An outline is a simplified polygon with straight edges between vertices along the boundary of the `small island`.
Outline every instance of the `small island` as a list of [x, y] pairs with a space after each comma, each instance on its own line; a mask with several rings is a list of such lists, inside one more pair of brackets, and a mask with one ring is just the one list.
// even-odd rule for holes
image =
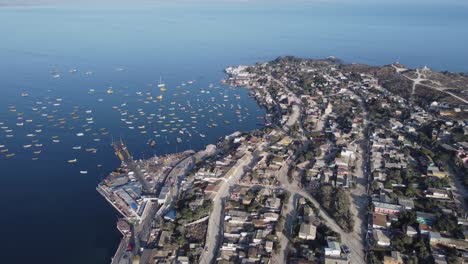
[[468, 162], [468, 78], [466, 74], [434, 71], [428, 68], [410, 69], [399, 63], [382, 66], [344, 63], [333, 57], [322, 59], [304, 59], [293, 57], [281, 57], [269, 62], [227, 68], [224, 83], [245, 88], [267, 111], [264, 128], [247, 132], [236, 132], [198, 152], [188, 151], [142, 160], [133, 159], [123, 141], [112, 144], [122, 164], [100, 183], [96, 190], [123, 216], [116, 225], [123, 237], [111, 263], [424, 263], [462, 263], [466, 257], [468, 230], [467, 208]]

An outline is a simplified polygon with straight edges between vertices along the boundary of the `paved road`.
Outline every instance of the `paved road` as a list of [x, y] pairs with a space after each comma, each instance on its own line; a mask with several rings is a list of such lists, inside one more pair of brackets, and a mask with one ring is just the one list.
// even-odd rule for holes
[[289, 89], [284, 83], [270, 75], [270, 79], [277, 83], [280, 86], [285, 90], [288, 95], [288, 98], [292, 100], [294, 104], [292, 108], [292, 112], [289, 117], [289, 118], [283, 127], [285, 131], [289, 132], [291, 127], [292, 126], [297, 123], [299, 126], [299, 132], [302, 136], [304, 134], [303, 132], [302, 123], [300, 122], [301, 114], [301, 109], [302, 101], [298, 98], [296, 94], [290, 91]]
[[128, 264], [132, 263], [129, 261], [133, 258], [129, 257], [128, 259], [123, 257], [127, 254], [129, 254], [129, 256], [132, 256], [131, 252], [127, 252], [127, 249], [130, 239], [128, 236], [124, 236], [121, 240], [121, 241], [115, 254], [113, 258], [112, 259], [111, 264], [128, 263]]
[[[341, 241], [347, 245], [351, 250], [352, 252], [350, 260], [352, 264], [365, 264], [364, 257], [364, 250], [361, 235], [356, 232], [350, 233], [345, 233], [332, 217], [325, 211], [319, 202], [306, 191], [300, 187], [295, 178], [291, 184], [288, 180], [287, 173], [289, 171], [291, 164], [289, 158], [278, 172], [277, 177], [282, 188], [290, 192], [291, 198], [296, 197], [303, 197], [311, 201], [314, 206], [319, 209], [319, 215], [327, 226], [337, 233], [341, 234]], [[277, 253], [276, 259], [284, 259], [287, 254], [287, 234], [283, 234], [279, 235], [281, 247], [280, 252]], [[287, 218], [286, 222], [294, 220], [294, 214], [287, 210], [282, 216], [289, 216], [292, 218]]]
[[[352, 264], [364, 264], [364, 250], [360, 231], [350, 233], [346, 233], [342, 230], [331, 216], [321, 207], [320, 203], [306, 191], [302, 189], [294, 178], [292, 184], [288, 180], [287, 174], [291, 165], [289, 159], [284, 166], [278, 171], [277, 178], [283, 188], [290, 192], [291, 196], [290, 200], [301, 196], [311, 201], [315, 207], [320, 208], [319, 214], [328, 226], [334, 231], [341, 234], [341, 240], [350, 248], [352, 252], [350, 260]], [[274, 261], [284, 261], [287, 254], [287, 248], [289, 237], [289, 232], [287, 229], [285, 233], [279, 234], [281, 249], [273, 257]], [[291, 221], [293, 221], [295, 217], [295, 209], [291, 209], [288, 204], [287, 210], [282, 213], [283, 217], [286, 217], [285, 226], [289, 226]], [[291, 114], [290, 120], [293, 124], [299, 120], [300, 116], [300, 107], [297, 115]], [[270, 76], [270, 77], [289, 93], [291, 93], [289, 89], [280, 81]], [[329, 104], [325, 112], [326, 116], [331, 113], [332, 108]], [[301, 103], [300, 100], [294, 95], [294, 99], [299, 107]], [[320, 129], [322, 131], [324, 124], [324, 120], [321, 120]], [[301, 139], [307, 140], [303, 135]], [[302, 127], [299, 121], [300, 128], [302, 131]]]
[[290, 238], [292, 234], [292, 228], [295, 220], [297, 216], [297, 205], [300, 195], [296, 194], [290, 196], [286, 204], [284, 204], [282, 212], [284, 212], [283, 215], [285, 217], [284, 224], [282, 232], [278, 232], [278, 237], [280, 245], [280, 249], [278, 253], [273, 255], [273, 263], [281, 264], [286, 262], [286, 260], [288, 253], [288, 245], [290, 241]]
[[205, 245], [205, 249], [200, 257], [199, 263], [207, 264], [212, 263], [216, 255], [219, 246], [222, 239], [224, 218], [223, 220], [224, 204], [224, 199], [228, 197], [232, 186], [238, 182], [245, 172], [245, 168], [252, 163], [254, 155], [250, 152], [246, 152], [241, 159], [239, 159], [235, 165], [226, 173], [227, 178], [221, 184], [213, 200], [213, 208], [209, 218], [208, 226]]
[[149, 184], [141, 173], [140, 169], [138, 169], [135, 163], [126, 146], [123, 142], [117, 142], [112, 144], [116, 152], [121, 154], [124, 160], [123, 160], [127, 165], [130, 170], [134, 172], [134, 175], [142, 186], [143, 191], [149, 193], [152, 191], [152, 190]]
[[326, 110], [325, 108], [325, 113], [319, 119], [315, 127], [315, 130], [318, 131], [323, 131], [325, 123], [328, 118], [329, 114], [332, 113], [333, 105], [330, 103], [328, 103]]
[[360, 99], [359, 102], [364, 114], [364, 128], [359, 132], [358, 138], [352, 146], [356, 148], [357, 152], [356, 168], [354, 174], [356, 177], [356, 187], [351, 192], [351, 211], [353, 214], [355, 223], [354, 228], [352, 233], [354, 237], [359, 237], [362, 248], [361, 251], [365, 248], [364, 242], [367, 235], [368, 217], [367, 209], [369, 200], [368, 193], [369, 180], [368, 165], [369, 167], [368, 150], [369, 139], [368, 132], [368, 113], [365, 109], [364, 102]]
[[180, 182], [186, 175], [192, 167], [194, 163], [194, 159], [192, 154], [181, 161], [169, 172], [165, 182], [171, 181], [174, 183], [171, 188], [170, 196], [161, 207], [156, 203], [149, 203], [148, 206], [152, 206], [149, 208], [149, 212], [146, 217], [142, 219], [137, 232], [139, 240], [146, 242], [150, 234], [152, 220], [158, 217], [164, 215], [171, 207], [172, 209], [173, 204], [177, 199]]

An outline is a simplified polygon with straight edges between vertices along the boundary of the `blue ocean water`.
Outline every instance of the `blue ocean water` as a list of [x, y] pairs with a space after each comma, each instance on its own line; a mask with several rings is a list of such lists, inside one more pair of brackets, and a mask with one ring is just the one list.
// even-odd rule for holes
[[[13, 130], [14, 138], [5, 138], [7, 133], [0, 129], [0, 145], [4, 144], [17, 155], [11, 159], [0, 158], [1, 177], [0, 198], [2, 237], [0, 256], [2, 262], [21, 263], [108, 263], [120, 238], [115, 226], [118, 214], [95, 191], [96, 183], [119, 164], [110, 147], [111, 136], [124, 139], [137, 157], [169, 153], [190, 148], [199, 148], [235, 130], [253, 130], [260, 121], [256, 117], [265, 114], [243, 90], [233, 90], [226, 87], [214, 88], [224, 76], [222, 70], [228, 66], [270, 60], [281, 55], [294, 55], [313, 58], [320, 58], [332, 55], [349, 62], [358, 62], [379, 65], [398, 61], [413, 67], [426, 65], [439, 70], [468, 71], [468, 20], [466, 7], [423, 5], [342, 5], [297, 3], [293, 4], [188, 4], [129, 5], [29, 6], [0, 8], [0, 121]], [[207, 134], [205, 138], [172, 133], [158, 138], [151, 136], [152, 131], [166, 129], [158, 123], [147, 124], [149, 113], [164, 115], [169, 121], [173, 112], [186, 125], [191, 119], [197, 112], [197, 132]], [[34, 140], [44, 145], [38, 161], [32, 161], [32, 149], [22, 147]], [[95, 154], [72, 150], [77, 145], [87, 148], [95, 147], [100, 150]], [[156, 86], [161, 75], [168, 88], [163, 94]], [[134, 130], [120, 120], [134, 114]], [[37, 124], [45, 125], [35, 138], [29, 138], [25, 135], [37, 129]], [[164, 95], [163, 101], [144, 103], [149, 96]], [[148, 148], [146, 142], [153, 137], [158, 143], [155, 149]], [[86, 110], [92, 110], [93, 124], [86, 123]], [[50, 138], [56, 134], [62, 142], [53, 145]], [[149, 134], [141, 134], [137, 127], [144, 124]], [[129, 112], [125, 117], [121, 111], [112, 110], [113, 105]], [[189, 80], [196, 80], [195, 84], [176, 87]], [[241, 109], [243, 119], [240, 123], [235, 109]], [[93, 128], [81, 138], [75, 134]], [[176, 136], [185, 139], [181, 145], [175, 142]], [[27, 119], [34, 120], [21, 126], [15, 125]], [[65, 161], [78, 158], [78, 164], [70, 164]], [[53, 78], [51, 72], [60, 72], [60, 78]], [[114, 95], [107, 94], [108, 87], [113, 87]], [[188, 100], [193, 110], [180, 110], [188, 105]], [[206, 123], [217, 123], [216, 127], [207, 128]], [[79, 170], [88, 170], [88, 175], [79, 175]], [[63, 117], [66, 121], [62, 128], [58, 124]], [[74, 75], [67, 72], [71, 69], [78, 69]], [[21, 92], [27, 92], [29, 97], [20, 97]], [[23, 120], [18, 120], [18, 113], [23, 113]], [[147, 115], [141, 117], [138, 108]]]

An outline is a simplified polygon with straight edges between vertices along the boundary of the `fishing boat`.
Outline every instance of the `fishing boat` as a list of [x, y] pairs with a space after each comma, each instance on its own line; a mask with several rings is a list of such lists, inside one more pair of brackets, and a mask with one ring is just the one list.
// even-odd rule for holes
[[154, 147], [156, 146], [156, 141], [154, 140], [152, 140], [149, 145], [149, 146], [153, 148]]
[[84, 133], [80, 133], [82, 132], [78, 133], [77, 132], [76, 136], [80, 137], [84, 136]]
[[10, 158], [16, 155], [15, 153], [10, 153], [12, 154], [8, 154], [4, 157]]
[[80, 150], [81, 148], [81, 146], [80, 146], [71, 147], [75, 150]]
[[111, 86], [107, 91], [107, 94], [113, 94], [114, 92]]
[[179, 143], [182, 143], [182, 139], [178, 137], [177, 137], [176, 141]]
[[80, 174], [87, 174], [89, 172], [87, 171], [80, 171]]
[[159, 82], [158, 87], [162, 89], [163, 88], [165, 88], [165, 85], [162, 81], [162, 79], [161, 76]]
[[161, 100], [164, 98], [162, 97], [164, 96], [160, 95], [156, 97], [157, 100]]
[[76, 163], [77, 161], [77, 159], [71, 159], [73, 160], [68, 160], [68, 163]]

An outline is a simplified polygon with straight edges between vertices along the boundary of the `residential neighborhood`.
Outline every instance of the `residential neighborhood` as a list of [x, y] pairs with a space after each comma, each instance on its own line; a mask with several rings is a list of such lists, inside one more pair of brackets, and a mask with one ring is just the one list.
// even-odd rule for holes
[[[121, 168], [105, 179], [100, 188], [123, 214], [122, 221], [134, 226], [125, 230], [129, 246], [115, 260], [122, 256], [150, 263], [331, 263], [465, 263], [468, 259], [467, 175], [468, 161], [468, 106], [455, 98], [439, 97], [441, 101], [427, 101], [425, 93], [409, 92], [405, 97], [400, 91], [405, 88], [411, 89], [414, 71], [399, 64], [378, 67], [340, 63], [337, 59], [309, 60], [283, 56], [269, 63], [227, 68], [224, 83], [248, 88], [251, 96], [267, 110], [264, 128], [249, 132], [239, 132], [226, 136], [200, 152], [187, 152], [177, 160], [188, 160], [183, 174], [173, 174], [178, 162], [169, 163], [156, 160], [143, 179], [131, 175], [128, 163], [124, 158]], [[154, 203], [154, 210], [141, 208], [146, 201]], [[141, 192], [147, 184], [150, 191]], [[140, 226], [147, 222], [147, 231]], [[148, 178], [157, 172], [159, 177]]]

